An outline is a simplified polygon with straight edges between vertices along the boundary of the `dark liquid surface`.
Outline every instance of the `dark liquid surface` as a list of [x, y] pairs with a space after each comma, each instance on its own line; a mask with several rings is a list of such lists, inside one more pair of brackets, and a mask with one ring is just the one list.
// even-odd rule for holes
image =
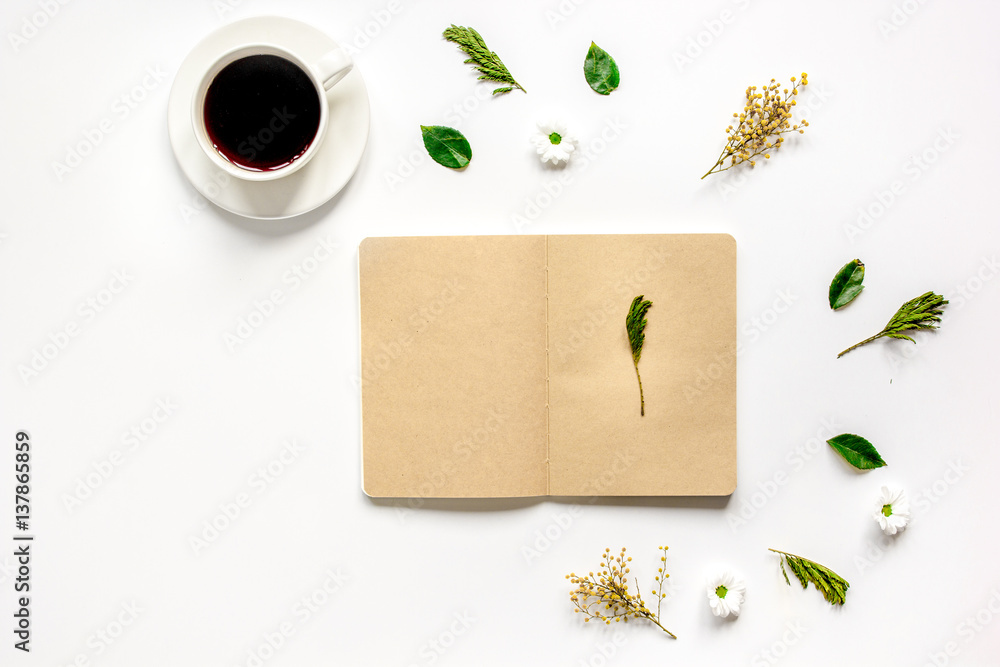
[[270, 171], [289, 165], [304, 154], [316, 136], [320, 119], [320, 100], [313, 82], [298, 65], [282, 57], [273, 55], [252, 55], [234, 61], [219, 72], [207, 90], [204, 107], [204, 121], [210, 141], [224, 158], [245, 169], [257, 171]]

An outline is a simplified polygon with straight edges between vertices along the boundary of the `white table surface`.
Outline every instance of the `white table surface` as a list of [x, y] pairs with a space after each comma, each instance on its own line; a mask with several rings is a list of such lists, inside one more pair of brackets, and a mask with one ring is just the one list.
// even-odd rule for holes
[[[4, 665], [643, 665], [859, 665], [994, 664], [1000, 647], [1000, 577], [996, 555], [998, 255], [997, 189], [998, 5], [988, 2], [765, 2], [673, 3], [561, 0], [504, 3], [185, 0], [162, 2], [16, 0], [0, 8], [4, 206], [0, 227], [1, 452], [0, 593]], [[360, 489], [357, 244], [367, 235], [729, 232], [739, 241], [738, 489], [730, 499], [536, 499], [489, 501], [372, 501]], [[201, 202], [173, 159], [165, 129], [171, 77], [193, 44], [228, 21], [277, 13], [309, 22], [356, 49], [373, 108], [370, 143], [356, 175], [339, 197], [311, 213], [281, 223], [243, 219]], [[651, 579], [660, 543], [670, 544], [671, 597], [662, 615], [676, 642], [649, 625], [595, 627], [571, 613], [565, 573], [593, 568], [604, 548], [627, 546], [642, 582]], [[758, 169], [698, 180], [719, 152], [730, 113], [741, 108], [743, 89], [804, 71], [811, 79], [799, 102], [813, 126]], [[13, 650], [13, 435], [23, 428], [33, 441], [31, 655]], [[877, 331], [901, 303], [930, 289], [952, 299], [942, 331], [906, 341], [880, 341], [836, 360], [837, 351]], [[492, 99], [440, 32], [451, 23], [476, 26], [528, 90]], [[815, 590], [785, 586], [767, 546], [799, 553], [832, 567], [852, 583], [846, 606], [832, 609]], [[563, 117], [591, 152], [563, 173], [543, 169], [527, 144], [536, 119]], [[450, 124], [470, 137], [476, 156], [463, 174], [431, 164], [420, 145], [419, 124]], [[748, 582], [745, 611], [736, 622], [713, 618], [703, 590], [714, 564], [732, 567]], [[913, 523], [898, 539], [886, 542], [869, 514], [883, 483], [905, 486], [913, 504]], [[845, 430], [869, 437], [890, 466], [856, 475], [822, 441]], [[611, 53], [622, 68], [622, 87], [608, 98], [589, 91], [580, 70], [591, 39]], [[833, 314], [825, 296], [835, 270], [856, 256], [867, 264], [866, 290], [850, 308]], [[244, 344], [230, 350], [225, 337], [274, 289], [286, 299]], [[77, 168], [59, 178], [52, 166], [109, 118], [111, 130]], [[287, 276], [324, 242], [337, 248], [299, 283]], [[35, 377], [19, 372], [44, 345], [65, 343]], [[126, 114], [120, 101], [146, 78], [151, 88]]]

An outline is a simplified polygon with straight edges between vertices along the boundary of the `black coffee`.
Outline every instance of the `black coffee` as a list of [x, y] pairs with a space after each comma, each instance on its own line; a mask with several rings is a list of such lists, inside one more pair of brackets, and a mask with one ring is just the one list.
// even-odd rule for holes
[[282, 57], [273, 55], [251, 55], [232, 62], [219, 72], [207, 90], [204, 106], [204, 121], [210, 141], [224, 158], [237, 166], [254, 171], [270, 171], [287, 166], [303, 155], [316, 137], [320, 120], [320, 100], [312, 80], [298, 65]]

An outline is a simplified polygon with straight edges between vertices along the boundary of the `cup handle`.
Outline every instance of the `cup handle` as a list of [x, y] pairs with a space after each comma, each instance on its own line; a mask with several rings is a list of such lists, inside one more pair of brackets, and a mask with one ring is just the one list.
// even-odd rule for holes
[[315, 65], [316, 72], [325, 90], [329, 90], [349, 73], [353, 67], [353, 62], [350, 56], [340, 48], [336, 48], [323, 56]]

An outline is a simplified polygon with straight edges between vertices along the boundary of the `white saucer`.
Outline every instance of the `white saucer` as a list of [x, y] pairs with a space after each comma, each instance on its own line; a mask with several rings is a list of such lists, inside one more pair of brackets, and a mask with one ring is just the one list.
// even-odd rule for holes
[[178, 70], [171, 89], [168, 108], [168, 128], [172, 148], [181, 169], [197, 190], [210, 201], [228, 211], [248, 217], [264, 219], [282, 219], [305, 213], [328, 201], [344, 187], [356, 171], [367, 143], [370, 121], [370, 109], [366, 87], [359, 71], [355, 68], [327, 93], [330, 111], [329, 125], [322, 143], [309, 162], [295, 173], [272, 181], [250, 182], [230, 176], [214, 165], [197, 142], [191, 118], [192, 98], [204, 72], [224, 53], [242, 44], [253, 42], [263, 42], [292, 47], [306, 59], [318, 59], [338, 46], [330, 37], [310, 25], [287, 18], [266, 16], [250, 18], [227, 25], [210, 34], [191, 51]]

